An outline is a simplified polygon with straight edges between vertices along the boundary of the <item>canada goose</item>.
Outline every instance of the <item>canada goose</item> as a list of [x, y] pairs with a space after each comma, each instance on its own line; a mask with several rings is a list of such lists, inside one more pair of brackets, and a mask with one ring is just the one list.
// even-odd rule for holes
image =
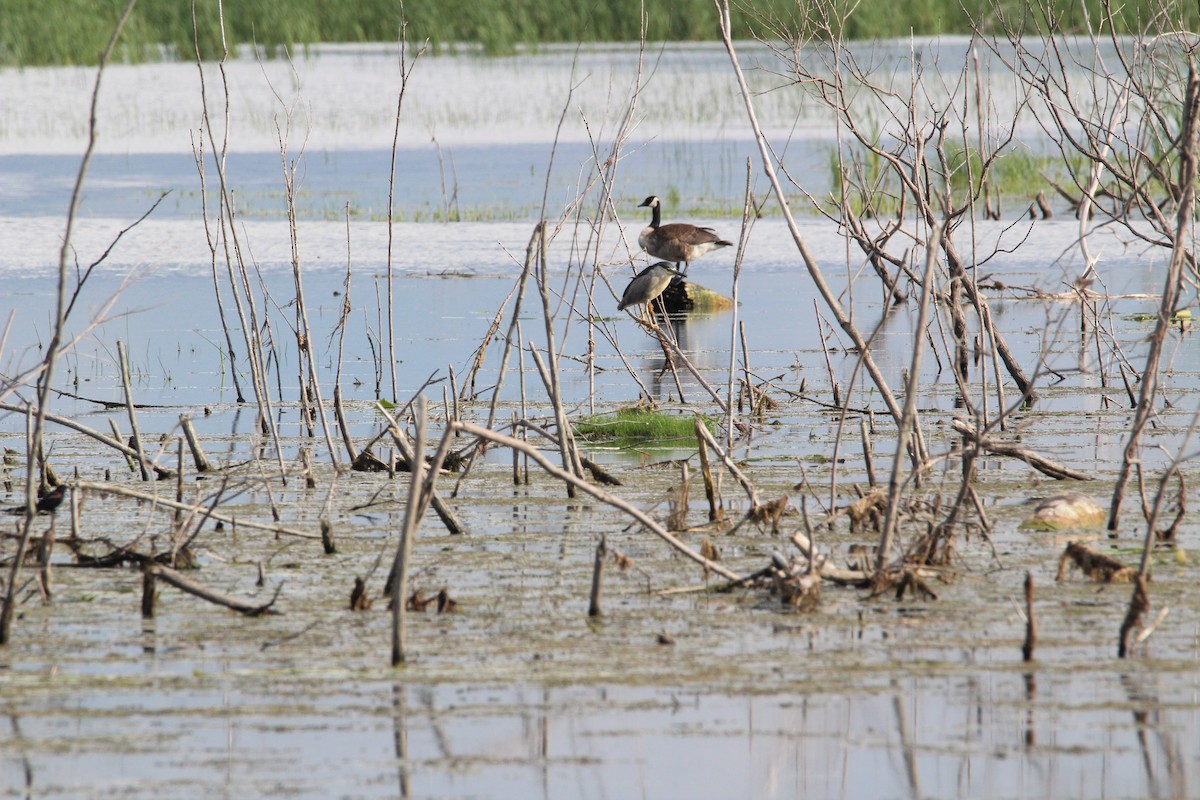
[[643, 313], [650, 308], [650, 304], [664, 291], [674, 278], [680, 274], [666, 262], [661, 261], [647, 267], [638, 273], [630, 282], [624, 292], [618, 307], [619, 312], [632, 305], [644, 304]]
[[698, 258], [711, 251], [722, 247], [731, 246], [731, 242], [721, 239], [713, 229], [684, 223], [661, 224], [661, 202], [657, 196], [650, 195], [638, 207], [651, 207], [652, 217], [650, 224], [639, 235], [639, 245], [651, 256], [673, 262], [677, 268], [680, 262], [684, 262], [684, 269], [682, 274], [686, 275], [689, 262]]

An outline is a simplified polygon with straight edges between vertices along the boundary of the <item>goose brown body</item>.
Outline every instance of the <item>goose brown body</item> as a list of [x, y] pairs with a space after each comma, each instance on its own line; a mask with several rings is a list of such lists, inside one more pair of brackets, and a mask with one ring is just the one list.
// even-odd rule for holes
[[678, 264], [683, 262], [685, 274], [690, 262], [718, 248], [731, 246], [731, 242], [724, 240], [711, 228], [682, 223], [661, 224], [661, 202], [657, 196], [650, 195], [638, 207], [649, 207], [652, 212], [651, 222], [639, 235], [639, 245], [651, 256]]

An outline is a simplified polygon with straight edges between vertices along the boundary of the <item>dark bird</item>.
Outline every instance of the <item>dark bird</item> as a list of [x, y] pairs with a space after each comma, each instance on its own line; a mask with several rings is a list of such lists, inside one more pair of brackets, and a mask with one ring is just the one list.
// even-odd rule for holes
[[677, 269], [680, 262], [684, 263], [684, 275], [690, 262], [718, 248], [732, 246], [731, 242], [723, 240], [713, 229], [684, 223], [661, 224], [661, 200], [656, 196], [650, 195], [638, 207], [649, 207], [652, 212], [651, 222], [639, 235], [639, 245], [651, 256], [675, 263]]
[[660, 261], [645, 268], [632, 279], [626, 288], [618, 306], [619, 311], [635, 305], [644, 305], [643, 313], [649, 309], [651, 303], [658, 298], [676, 276], [681, 275], [666, 262]]
[[[39, 496], [36, 502], [36, 513], [54, 513], [61, 504], [65, 496], [66, 484], [58, 484]], [[24, 504], [7, 509], [8, 514], [16, 515], [25, 513]]]

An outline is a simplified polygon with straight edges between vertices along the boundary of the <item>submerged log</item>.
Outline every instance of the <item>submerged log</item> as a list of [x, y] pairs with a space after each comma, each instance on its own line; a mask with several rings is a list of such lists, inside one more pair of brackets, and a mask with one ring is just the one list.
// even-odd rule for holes
[[1071, 529], [1085, 529], [1102, 527], [1106, 520], [1107, 512], [1091, 497], [1078, 492], [1065, 492], [1035, 501], [1036, 505], [1032, 514], [1019, 524], [1019, 528], [1029, 530], [1052, 531]]

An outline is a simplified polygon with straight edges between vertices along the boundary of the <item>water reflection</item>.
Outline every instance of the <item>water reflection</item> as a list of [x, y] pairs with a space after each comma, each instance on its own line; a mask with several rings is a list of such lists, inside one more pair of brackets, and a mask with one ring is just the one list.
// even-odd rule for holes
[[[1180, 747], [1169, 727], [1162, 723], [1162, 703], [1150, 685], [1158, 678], [1153, 675], [1137, 675], [1125, 673], [1120, 676], [1120, 681], [1126, 693], [1132, 708], [1133, 721], [1145, 771], [1149, 797], [1180, 798], [1189, 797], [1186, 760]], [[1156, 769], [1156, 765], [1161, 765], [1163, 770]]]
[[645, 351], [658, 353], [656, 357], [644, 358], [639, 372], [643, 382], [652, 392], [655, 399], [661, 402], [679, 401], [706, 402], [710, 392], [688, 366], [674, 356], [672, 345], [685, 355], [690, 364], [704, 379], [710, 388], [719, 391], [724, 388], [729, 366], [730, 326], [733, 316], [727, 313], [683, 313], [668, 315], [656, 315], [664, 341], [656, 338], [644, 346]]

